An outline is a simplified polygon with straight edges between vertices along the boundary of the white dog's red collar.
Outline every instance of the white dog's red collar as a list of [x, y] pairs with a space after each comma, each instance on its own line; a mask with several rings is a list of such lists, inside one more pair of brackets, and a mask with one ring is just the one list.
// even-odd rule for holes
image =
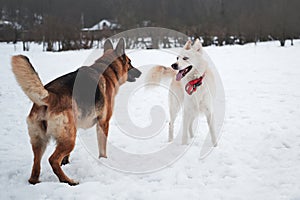
[[205, 72], [203, 75], [196, 79], [194, 79], [188, 82], [185, 87], [185, 91], [190, 95], [197, 90], [197, 87], [201, 86], [204, 78], [205, 76]]

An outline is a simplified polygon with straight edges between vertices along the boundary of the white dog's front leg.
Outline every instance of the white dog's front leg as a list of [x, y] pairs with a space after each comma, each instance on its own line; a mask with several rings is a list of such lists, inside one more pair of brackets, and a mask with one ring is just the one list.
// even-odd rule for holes
[[172, 80], [171, 87], [169, 91], [169, 111], [170, 115], [169, 132], [169, 139], [168, 137], [169, 142], [173, 141], [174, 137], [174, 123], [179, 112], [181, 108], [181, 106], [180, 102], [182, 102], [183, 98], [183, 93], [181, 88], [181, 84], [174, 80]]
[[182, 144], [185, 145], [188, 143], [188, 135], [189, 129], [191, 122], [191, 117], [188, 111], [189, 110], [184, 109], [183, 119], [182, 138]]
[[218, 146], [217, 145], [217, 142], [215, 132], [215, 123], [214, 116], [211, 112], [211, 111], [207, 109], [207, 111], [205, 113], [207, 121], [209, 127], [209, 131], [211, 136], [211, 140], [214, 147]]
[[194, 136], [193, 123], [195, 120], [195, 118], [194, 118], [190, 120], [189, 127], [189, 132], [190, 138], [193, 138]]
[[171, 142], [173, 141], [174, 137], [174, 123], [176, 119], [178, 113], [180, 109], [179, 107], [173, 106], [173, 109], [170, 109], [170, 115], [169, 130], [169, 136], [168, 141]]
[[169, 123], [169, 134], [168, 141], [171, 142], [173, 141], [174, 137], [174, 121], [171, 120]]

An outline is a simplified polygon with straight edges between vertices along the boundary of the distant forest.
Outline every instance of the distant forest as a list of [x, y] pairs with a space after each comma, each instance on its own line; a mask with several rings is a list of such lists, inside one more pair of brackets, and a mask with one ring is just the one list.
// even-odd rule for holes
[[[279, 40], [283, 47], [285, 40], [299, 38], [300, 34], [300, 0], [0, 0], [0, 41], [29, 41], [44, 42], [47, 46], [47, 50], [53, 50], [53, 43], [60, 41], [60, 50], [64, 50], [80, 48], [88, 48], [93, 46], [93, 41], [101, 39], [115, 33], [134, 28], [147, 26], [162, 27], [175, 30], [183, 33], [191, 37], [202, 37], [205, 46], [213, 44], [220, 45], [236, 43], [242, 44], [244, 43], [271, 40]], [[91, 27], [103, 19], [113, 20], [121, 26], [116, 30], [94, 35], [90, 34], [82, 35], [82, 28]], [[84, 39], [90, 42], [82, 41]]]

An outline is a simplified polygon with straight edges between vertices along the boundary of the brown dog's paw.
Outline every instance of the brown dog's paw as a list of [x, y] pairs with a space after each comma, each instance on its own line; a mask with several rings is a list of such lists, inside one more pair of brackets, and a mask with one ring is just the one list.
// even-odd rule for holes
[[99, 160], [101, 158], [107, 158], [107, 155], [105, 154], [100, 154], [99, 156]]
[[35, 185], [36, 184], [41, 182], [37, 179], [30, 178], [28, 181], [29, 183]]
[[99, 159], [102, 158], [107, 158], [107, 155], [101, 155], [100, 154]]
[[62, 183], [66, 183], [71, 186], [75, 186], [79, 184], [79, 182], [75, 181], [72, 179], [66, 178], [68, 179], [63, 179], [59, 181]]
[[67, 182], [70, 186], [75, 186], [79, 184], [79, 182], [72, 180], [71, 180]]

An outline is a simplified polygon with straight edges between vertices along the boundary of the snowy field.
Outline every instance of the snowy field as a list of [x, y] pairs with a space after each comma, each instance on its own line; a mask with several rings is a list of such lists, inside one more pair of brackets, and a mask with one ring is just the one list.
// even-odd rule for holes
[[[96, 135], [94, 127], [84, 133], [79, 132], [75, 148], [71, 155], [71, 163], [63, 168], [66, 174], [81, 183], [73, 187], [58, 182], [47, 160], [55, 146], [54, 142], [50, 143], [42, 159], [41, 183], [33, 186], [27, 182], [30, 175], [33, 157], [25, 120], [32, 104], [18, 86], [11, 71], [10, 56], [21, 53], [28, 56], [39, 74], [43, 83], [47, 83], [55, 78], [91, 62], [86, 58], [96, 57], [92, 50], [71, 51], [58, 53], [42, 52], [42, 46], [31, 44], [31, 52], [21, 52], [21, 44], [17, 44], [16, 48], [11, 44], [0, 43], [0, 142], [0, 199], [120, 199], [137, 200], [160, 199], [177, 200], [222, 199], [235, 200], [245, 199], [300, 200], [300, 40], [293, 46], [279, 47], [279, 42], [270, 42], [240, 46], [206, 47], [206, 51], [215, 64], [222, 79], [226, 97], [226, 113], [219, 145], [204, 159], [199, 159], [199, 151], [201, 140], [207, 131], [205, 119], [199, 118], [200, 130], [197, 135], [196, 140], [180, 158], [170, 165], [150, 173], [134, 174], [112, 169], [96, 159], [93, 151]], [[147, 142], [122, 134], [114, 114], [110, 125], [109, 142], [114, 146], [127, 152], [146, 154], [164, 147], [167, 142], [167, 120], [160, 134], [153, 137]], [[140, 94], [138, 89], [132, 96], [134, 106], [129, 106], [130, 116], [135, 123], [146, 126], [150, 119], [149, 103], [165, 105], [167, 101], [167, 90], [159, 87], [148, 97]], [[129, 53], [135, 67], [147, 64], [160, 64], [169, 65], [175, 61], [176, 55], [165, 56], [165, 52], [153, 50], [143, 50]], [[120, 89], [120, 93], [130, 87], [130, 83]], [[144, 100], [134, 101], [142, 96]], [[117, 102], [122, 100], [118, 94]], [[108, 149], [108, 157], [112, 150]], [[181, 123], [179, 117], [177, 124]], [[101, 56], [101, 51], [96, 52]]]

